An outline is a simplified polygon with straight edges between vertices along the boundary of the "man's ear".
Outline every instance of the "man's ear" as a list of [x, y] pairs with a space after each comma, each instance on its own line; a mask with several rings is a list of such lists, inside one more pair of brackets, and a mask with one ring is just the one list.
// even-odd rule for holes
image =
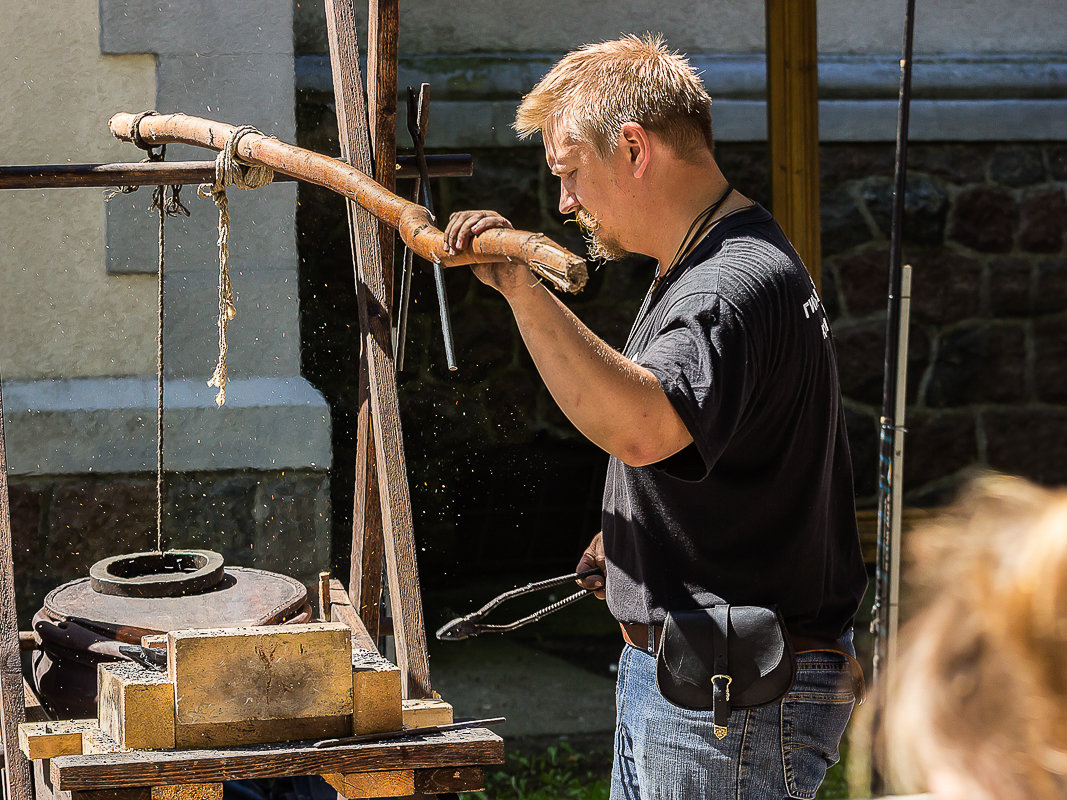
[[626, 122], [620, 130], [620, 142], [619, 147], [624, 150], [628, 165], [635, 178], [642, 178], [648, 168], [653, 154], [653, 142], [647, 131], [641, 124], [634, 122]]

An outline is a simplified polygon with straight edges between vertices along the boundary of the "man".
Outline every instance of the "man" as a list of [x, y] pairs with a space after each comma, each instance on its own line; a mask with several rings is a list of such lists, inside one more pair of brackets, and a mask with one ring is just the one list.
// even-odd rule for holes
[[[833, 347], [824, 310], [801, 260], [767, 212], [730, 186], [714, 160], [709, 97], [686, 60], [668, 51], [657, 37], [627, 37], [571, 52], [523, 99], [514, 125], [523, 137], [542, 132], [548, 166], [561, 181], [560, 212], [576, 214], [597, 257], [639, 253], [657, 259], [656, 273], [624, 350], [618, 353], [591, 332], [521, 264], [479, 265], [474, 272], [506, 298], [538, 370], [561, 409], [583, 434], [610, 454], [603, 504], [602, 527], [578, 567], [602, 566], [605, 596], [627, 643], [619, 664], [612, 798], [811, 798], [832, 762], [855, 700], [850, 669], [851, 623], [866, 583], [856, 530], [851, 469]], [[669, 703], [655, 687], [654, 653], [666, 613], [724, 603], [778, 607], [798, 653], [794, 689], [771, 705], [732, 712], [724, 738], [713, 735], [711, 712], [688, 712]], [[491, 211], [453, 214], [445, 231], [449, 246], [460, 252], [474, 234], [510, 223]]]

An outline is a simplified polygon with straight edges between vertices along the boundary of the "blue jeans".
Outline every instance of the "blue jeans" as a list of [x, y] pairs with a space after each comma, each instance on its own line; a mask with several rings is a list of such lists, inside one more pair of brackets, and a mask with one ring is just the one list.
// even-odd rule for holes
[[655, 657], [649, 653], [626, 644], [619, 663], [617, 690], [617, 720], [610, 800], [780, 800], [785, 797], [812, 800], [828, 768], [839, 761], [838, 747], [855, 702], [850, 667], [843, 655], [822, 651], [798, 654], [795, 686], [780, 701], [758, 708], [734, 710], [729, 719], [727, 736], [719, 741], [712, 731], [711, 711], [692, 712], [674, 706], [662, 697], [655, 684]]

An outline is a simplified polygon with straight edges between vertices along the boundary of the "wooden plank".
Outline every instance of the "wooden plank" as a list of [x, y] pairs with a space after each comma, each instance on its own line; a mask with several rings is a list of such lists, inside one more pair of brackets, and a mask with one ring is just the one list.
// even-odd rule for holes
[[360, 651], [370, 651], [377, 652], [376, 643], [364, 625], [363, 620], [353, 607], [348, 594], [340, 582], [334, 578], [330, 584], [330, 594], [331, 616], [335, 621], [343, 623], [349, 627], [352, 633], [352, 642], [353, 652]]
[[301, 738], [320, 738], [344, 735], [350, 730], [353, 705], [351, 632], [344, 624], [337, 622], [204, 630], [175, 631], [168, 633], [168, 671], [175, 693], [176, 747], [197, 747], [246, 744]]
[[175, 745], [175, 690], [166, 673], [157, 672], [130, 661], [98, 664], [98, 711], [99, 727], [124, 750], [142, 749], [146, 750], [173, 749]]
[[820, 218], [816, 0], [766, 0], [766, 18], [768, 109], [768, 132], [771, 155], [771, 188], [773, 213], [806, 265], [817, 286], [821, 283], [821, 233]]
[[4, 786], [8, 800], [31, 800], [33, 793], [30, 762], [19, 748], [18, 727], [26, 721], [26, 712], [15, 595], [12, 535], [7, 476], [6, 450], [4, 435], [2, 389], [0, 385], [0, 738], [3, 744], [4, 766]]
[[96, 719], [87, 720], [68, 720], [64, 721], [25, 723], [19, 726], [18, 736], [20, 749], [29, 760], [46, 759], [61, 755], [82, 754], [82, 733], [98, 727]]
[[35, 691], [24, 678], [23, 681], [23, 689], [26, 714], [26, 722], [40, 722], [48, 720], [48, 715]]
[[[391, 192], [395, 192], [396, 178], [397, 125], [399, 0], [368, 0], [368, 67], [367, 84], [368, 106], [370, 110], [370, 140], [375, 179]], [[393, 311], [395, 231], [379, 221], [379, 232], [385, 296], [389, 301], [387, 307], [391, 316]]]
[[[370, 398], [374, 451], [381, 505], [384, 546], [394, 618], [400, 621], [394, 627], [398, 663], [404, 675], [404, 690], [407, 697], [427, 697], [431, 695], [427, 649], [420, 595], [409, 491], [400, 424], [391, 331], [375, 217], [348, 202], [350, 228], [357, 247], [357, 295]], [[366, 106], [362, 95], [353, 0], [326, 0], [327, 18], [342, 157], [347, 156], [354, 167], [370, 175], [371, 165]]]
[[448, 793], [471, 792], [482, 790], [485, 784], [484, 771], [483, 767], [446, 767], [445, 768], [415, 770], [415, 793], [420, 794], [434, 795]]
[[380, 495], [374, 448], [369, 380], [369, 371], [367, 366], [368, 348], [364, 345], [361, 350], [358, 392], [357, 438], [353, 511], [353, 527], [349, 584], [351, 597], [355, 600], [358, 612], [375, 643], [380, 637], [379, 627], [384, 551]]
[[144, 753], [124, 752], [107, 755], [63, 756], [50, 760], [53, 785], [62, 790], [87, 790], [120, 786], [128, 787], [180, 783], [201, 783], [235, 779], [402, 769], [472, 766], [502, 763], [504, 756], [503, 740], [489, 729], [475, 728], [377, 743], [367, 743], [335, 748], [318, 748], [297, 744], [265, 745], [202, 750], [153, 751], [149, 768]]
[[403, 727], [408, 728], [426, 727], [451, 724], [453, 720], [453, 709], [450, 703], [438, 698], [429, 698], [427, 699], [409, 699], [403, 701]]
[[385, 770], [381, 771], [356, 773], [331, 773], [322, 776], [339, 794], [351, 800], [365, 798], [406, 797], [415, 793], [414, 770]]

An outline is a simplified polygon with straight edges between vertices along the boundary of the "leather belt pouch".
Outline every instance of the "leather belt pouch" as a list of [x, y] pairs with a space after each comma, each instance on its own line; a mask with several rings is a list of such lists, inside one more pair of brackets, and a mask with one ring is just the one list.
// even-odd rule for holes
[[719, 739], [726, 736], [728, 719], [733, 708], [749, 708], [769, 704], [781, 698], [792, 686], [795, 673], [794, 652], [781, 615], [775, 608], [720, 604], [710, 608], [668, 613], [664, 626], [656, 660], [656, 680], [660, 693], [672, 704], [688, 710], [709, 710], [713, 711], [714, 731]]

